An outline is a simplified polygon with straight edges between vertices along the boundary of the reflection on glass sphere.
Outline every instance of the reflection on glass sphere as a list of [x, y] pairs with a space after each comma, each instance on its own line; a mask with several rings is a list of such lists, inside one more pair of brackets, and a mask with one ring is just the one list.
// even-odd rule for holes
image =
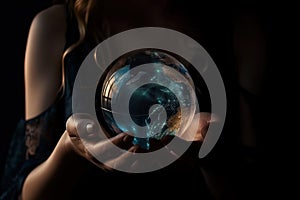
[[196, 108], [195, 104], [196, 98], [192, 79], [184, 65], [174, 57], [167, 53], [159, 50], [148, 49], [131, 52], [117, 59], [107, 70], [105, 74], [106, 76], [99, 81], [96, 93], [96, 111], [98, 119], [106, 129], [109, 135], [113, 136], [121, 132], [127, 132], [135, 135], [134, 144], [138, 144], [144, 148], [149, 150], [149, 138], [154, 138], [158, 140], [167, 135], [174, 135], [180, 131], [184, 131], [191, 121], [194, 115]]

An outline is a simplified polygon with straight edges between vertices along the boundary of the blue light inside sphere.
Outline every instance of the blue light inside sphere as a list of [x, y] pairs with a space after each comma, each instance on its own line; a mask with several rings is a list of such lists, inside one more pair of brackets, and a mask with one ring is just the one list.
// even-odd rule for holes
[[[130, 132], [135, 136], [133, 143], [139, 145], [146, 150], [150, 148], [149, 138], [153, 138], [159, 140], [168, 135], [174, 135], [180, 130], [181, 126], [191, 119], [191, 115], [194, 115], [195, 109], [195, 96], [193, 88], [193, 81], [187, 70], [182, 63], [169, 54], [158, 50], [148, 50], [150, 49], [132, 52], [120, 58], [109, 67], [103, 82], [99, 82], [96, 94], [96, 110], [99, 121], [103, 121], [108, 133], [112, 136], [116, 135], [121, 132]], [[112, 108], [113, 101], [119, 104], [129, 103], [125, 105], [129, 111], [129, 116], [124, 116], [127, 114], [122, 111], [113, 111]], [[143, 83], [143, 84], [134, 91], [130, 97], [129, 102], [123, 102], [125, 94], [129, 87]], [[151, 70], [143, 70], [131, 73], [133, 69], [147, 63], [153, 63]], [[146, 131], [147, 137], [138, 137], [139, 133], [140, 127], [144, 127]], [[123, 120], [116, 122], [114, 116], [121, 116]], [[131, 119], [129, 124], [127, 118]]]

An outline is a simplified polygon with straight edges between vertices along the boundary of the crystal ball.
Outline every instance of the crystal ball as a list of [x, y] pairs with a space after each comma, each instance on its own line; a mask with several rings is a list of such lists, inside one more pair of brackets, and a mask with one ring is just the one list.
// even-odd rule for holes
[[103, 126], [109, 136], [114, 136], [122, 132], [126, 132], [134, 136], [133, 144], [138, 144], [145, 149], [149, 149], [149, 139], [153, 138], [159, 140], [168, 135], [174, 136], [185, 130], [191, 122], [195, 114], [197, 101], [193, 81], [185, 65], [181, 62], [171, 53], [155, 49], [147, 49], [130, 52], [120, 57], [109, 66], [100, 80], [97, 87], [95, 101], [96, 113], [101, 125]]

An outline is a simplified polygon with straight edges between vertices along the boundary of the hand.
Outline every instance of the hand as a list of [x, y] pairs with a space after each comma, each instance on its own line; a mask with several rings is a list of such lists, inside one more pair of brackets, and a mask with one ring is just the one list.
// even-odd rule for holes
[[[70, 139], [72, 148], [75, 152], [101, 168], [109, 170], [116, 169], [126, 169], [126, 171], [135, 171], [135, 169], [141, 169], [145, 165], [150, 166], [156, 169], [160, 167], [161, 163], [154, 159], [144, 159], [136, 154], [141, 153], [147, 153], [147, 151], [132, 143], [133, 137], [126, 133], [121, 133], [114, 137], [108, 138], [103, 134], [101, 134], [99, 125], [95, 119], [87, 114], [74, 114], [67, 120], [67, 132]], [[192, 145], [200, 148], [200, 146], [210, 122], [214, 120], [209, 113], [201, 113], [201, 115], [196, 115], [189, 128], [182, 134], [178, 136], [181, 142], [192, 142]], [[166, 136], [160, 141], [152, 139], [150, 144], [151, 148], [150, 151], [160, 150], [161, 157], [168, 159], [177, 160], [180, 156], [177, 154], [176, 149], [171, 149], [166, 146], [174, 137]], [[195, 137], [191, 136], [192, 131], [196, 131]], [[198, 152], [196, 152], [194, 157], [196, 158]]]
[[[178, 168], [182, 167], [184, 171], [188, 165], [193, 166], [199, 161], [198, 155], [202, 144], [206, 135], [208, 128], [215, 123], [219, 122], [217, 115], [210, 113], [206, 112], [202, 112], [195, 115], [189, 127], [183, 132], [177, 135], [178, 141], [184, 145], [190, 145], [188, 149], [181, 155], [176, 148], [172, 149], [168, 148], [170, 153], [178, 158], [175, 162], [175, 164]], [[159, 142], [152, 142], [155, 144], [150, 146], [161, 148], [162, 143], [165, 145], [171, 141], [174, 138], [170, 136], [166, 136]], [[190, 144], [183, 144], [188, 143]]]
[[[87, 114], [73, 114], [68, 120], [66, 124], [66, 131], [70, 142], [68, 146], [72, 149], [79, 155], [85, 158], [94, 164], [103, 169], [111, 170], [110, 164], [106, 164], [113, 162], [120, 163], [124, 163], [124, 159], [133, 152], [137, 152], [138, 146], [132, 145], [132, 141], [133, 137], [125, 133], [121, 133], [114, 137], [108, 138], [100, 132], [100, 128], [98, 122], [94, 118]], [[102, 158], [100, 163], [99, 158]], [[117, 146], [118, 148], [114, 148]], [[126, 160], [129, 161], [129, 159]]]
[[[148, 169], [155, 169], [162, 168], [161, 163], [154, 159], [147, 159], [141, 154], [147, 151], [136, 145], [132, 144], [133, 137], [126, 133], [120, 133], [116, 136], [109, 138], [100, 132], [99, 124], [94, 118], [87, 114], [73, 114], [68, 120], [66, 125], [67, 127], [66, 134], [69, 138], [68, 147], [79, 155], [85, 158], [89, 161], [102, 169], [109, 170], [117, 169], [128, 172], [136, 172], [147, 166]], [[161, 144], [162, 150], [159, 155], [167, 159], [176, 156]]]
[[[179, 135], [179, 137], [183, 139], [183, 140], [197, 142], [203, 142], [204, 139], [209, 126], [212, 123], [214, 123], [218, 121], [217, 116], [213, 114], [206, 112], [200, 112], [202, 113], [195, 114], [195, 115], [190, 125], [187, 129], [186, 131]], [[194, 134], [195, 132], [195, 136]]]
[[[189, 168], [188, 166], [194, 167], [199, 160], [198, 154], [209, 127], [211, 125], [218, 122], [217, 115], [206, 112], [202, 112], [195, 115], [190, 125], [183, 133], [172, 136], [168, 135], [159, 140], [155, 139], [150, 139], [150, 147], [149, 151], [153, 152], [161, 149], [159, 157], [166, 159], [171, 159], [175, 161], [173, 166], [176, 166], [176, 171], [181, 170], [186, 170]], [[158, 168], [161, 164], [158, 160], [152, 159], [145, 160], [141, 159], [135, 160], [135, 167], [138, 167], [140, 165], [146, 165]], [[182, 151], [178, 150], [183, 146], [188, 146], [188, 148], [182, 155]], [[176, 144], [168, 145], [173, 139], [177, 139]], [[144, 152], [146, 151], [138, 148], [136, 152]], [[179, 147], [179, 149], [176, 148]]]

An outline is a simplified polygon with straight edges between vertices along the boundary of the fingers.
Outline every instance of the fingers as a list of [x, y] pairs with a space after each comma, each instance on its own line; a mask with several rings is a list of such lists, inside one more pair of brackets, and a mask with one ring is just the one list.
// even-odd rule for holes
[[139, 147], [136, 145], [134, 146], [132, 146], [129, 150], [124, 152], [117, 157], [116, 157], [105, 162], [104, 164], [109, 167], [115, 169], [132, 169], [132, 167], [137, 160], [135, 154]]
[[200, 112], [202, 113], [195, 114], [195, 115], [190, 125], [187, 130], [180, 135], [177, 137], [179, 137], [187, 141], [196, 141], [201, 142], [203, 141], [208, 129], [210, 124], [218, 121], [217, 116], [211, 113], [205, 112]]
[[102, 138], [104, 137], [104, 135], [100, 133], [100, 127], [99, 125], [98, 120], [87, 114], [83, 114], [79, 113], [81, 114], [74, 114], [70, 117], [69, 118], [66, 123], [66, 128], [68, 132], [70, 137], [79, 137], [85, 140], [89, 140], [91, 143], [93, 139], [95, 143], [96, 142]]
[[91, 116], [87, 114], [83, 114], [74, 114], [67, 120], [66, 125], [66, 129], [68, 134], [77, 153], [86, 158], [93, 163], [99, 165], [107, 160], [115, 158], [121, 155], [124, 151], [132, 146], [132, 137], [125, 133], [121, 133], [115, 136], [108, 139], [102, 132], [101, 134], [100, 127], [98, 121]]
[[121, 133], [109, 139], [105, 139], [95, 144], [86, 144], [87, 149], [97, 158], [102, 162], [106, 162], [106, 161], [117, 157], [126, 152], [126, 149], [132, 146], [132, 137], [129, 135], [125, 133]]
[[204, 121], [202, 114], [200, 116], [199, 112], [197, 115], [196, 113], [191, 123], [187, 129], [182, 133], [179, 135], [177, 136], [184, 140], [189, 141], [202, 141], [203, 139], [201, 132], [202, 127], [206, 125], [207, 123], [205, 119]]
[[[145, 151], [136, 145], [132, 146], [133, 137], [125, 133], [121, 133], [108, 139], [101, 131], [100, 126], [97, 120], [87, 114], [73, 114], [68, 120], [66, 124], [66, 128], [69, 136], [79, 150], [80, 154], [85, 157], [91, 162], [102, 168], [105, 165], [107, 169], [116, 169], [125, 168], [129, 171], [147, 166], [147, 168], [158, 168], [162, 164], [160, 161], [153, 159], [145, 159], [150, 157], [148, 156], [141, 156]], [[211, 115], [206, 115], [201, 113], [201, 117], [195, 118], [192, 124], [194, 126], [186, 131], [180, 138], [183, 142], [198, 141], [203, 140], [204, 131], [206, 131], [205, 127], [208, 127], [211, 120]], [[160, 158], [177, 160], [178, 156], [175, 149], [171, 149], [166, 146], [174, 137], [166, 137], [161, 140], [152, 142], [150, 152], [153, 151], [160, 149]], [[197, 131], [195, 136], [191, 138], [188, 131]]]
[[165, 167], [165, 160], [174, 160], [178, 159], [178, 155], [171, 151], [165, 147], [161, 148], [160, 151], [159, 157], [155, 156], [152, 156], [147, 153], [142, 153], [140, 152], [144, 152], [138, 145], [134, 145], [136, 146], [133, 146], [127, 151], [119, 155], [119, 156], [104, 163], [107, 167], [123, 171], [134, 173], [151, 171]]

